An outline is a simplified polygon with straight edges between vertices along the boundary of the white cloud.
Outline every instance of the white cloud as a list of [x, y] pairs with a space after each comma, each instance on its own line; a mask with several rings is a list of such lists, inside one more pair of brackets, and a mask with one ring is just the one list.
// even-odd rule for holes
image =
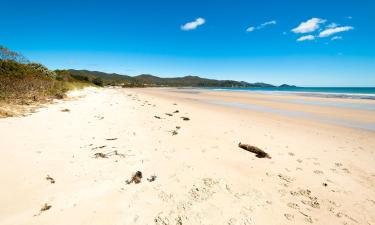
[[246, 32], [247, 30], [247, 32], [251, 32], [255, 30], [255, 27], [250, 26], [252, 27], [247, 28]]
[[342, 40], [342, 36], [335, 36], [331, 38], [332, 41], [337, 40]]
[[305, 22], [300, 23], [300, 25], [292, 30], [292, 32], [297, 33], [309, 33], [314, 31], [318, 29], [319, 29], [319, 24], [325, 23], [326, 21], [326, 20], [318, 18], [311, 18], [311, 19]]
[[300, 41], [313, 40], [316, 38], [312, 35], [305, 35], [307, 36], [303, 36], [297, 39], [297, 41], [302, 42]]
[[354, 29], [352, 26], [344, 26], [340, 27], [337, 27], [325, 29], [325, 30], [319, 33], [319, 37], [327, 37], [337, 33], [342, 32], [348, 31]]
[[277, 21], [273, 20], [272, 21], [268, 21], [263, 23], [256, 27], [252, 26], [248, 27], [246, 31], [249, 32], [253, 32], [251, 31], [262, 29], [267, 26], [272, 25], [276, 25], [277, 23]]
[[270, 21], [268, 21], [264, 23], [262, 23], [259, 27], [258, 25], [257, 29], [261, 29], [265, 27], [265, 26], [272, 25], [276, 25], [277, 22], [274, 20]]
[[197, 28], [199, 26], [203, 25], [205, 23], [205, 19], [200, 17], [201, 18], [197, 18], [195, 21], [189, 22], [181, 26], [181, 29], [185, 31], [193, 30]]

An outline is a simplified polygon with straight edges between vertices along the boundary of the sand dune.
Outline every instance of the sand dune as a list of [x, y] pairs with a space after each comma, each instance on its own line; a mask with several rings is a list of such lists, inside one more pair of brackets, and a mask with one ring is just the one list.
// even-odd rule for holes
[[[189, 93], [168, 89], [118, 89], [104, 88], [79, 91], [70, 94], [71, 100], [57, 102], [26, 117], [0, 119], [0, 179], [0, 225], [66, 224], [272, 224], [375, 224], [375, 167], [374, 163], [375, 139], [374, 131], [331, 123], [324, 123], [319, 120], [248, 109], [243, 109], [208, 103], [204, 100], [236, 101], [293, 111], [297, 110], [355, 122], [374, 123], [375, 112], [352, 109], [285, 103], [275, 96], [250, 95], [225, 93]], [[265, 150], [272, 158], [258, 158], [253, 154], [238, 147], [239, 142], [251, 144]], [[126, 183], [136, 171], [142, 172], [141, 183]]]

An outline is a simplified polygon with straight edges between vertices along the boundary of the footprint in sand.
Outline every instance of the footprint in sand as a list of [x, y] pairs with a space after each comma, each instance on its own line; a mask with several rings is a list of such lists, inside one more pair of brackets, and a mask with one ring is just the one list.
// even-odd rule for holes
[[284, 215], [287, 220], [294, 220], [294, 215], [286, 213]]
[[212, 197], [213, 196], [215, 192], [213, 189], [217, 186], [218, 182], [219, 181], [214, 180], [211, 178], [206, 178], [202, 179], [203, 183], [201, 184], [193, 185], [193, 186], [189, 191], [189, 195], [192, 200], [197, 201], [205, 201]]
[[289, 207], [293, 209], [297, 209], [298, 210], [300, 208], [298, 204], [290, 202], [286, 205]]
[[314, 173], [317, 174], [323, 174], [323, 171], [319, 170], [314, 170]]

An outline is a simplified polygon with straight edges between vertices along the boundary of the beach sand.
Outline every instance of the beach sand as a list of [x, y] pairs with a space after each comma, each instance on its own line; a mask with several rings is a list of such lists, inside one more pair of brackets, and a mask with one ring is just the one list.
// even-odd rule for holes
[[[27, 116], [0, 119], [0, 225], [80, 224], [84, 225], [107, 224], [119, 225], [130, 224], [289, 224], [375, 224], [375, 133], [372, 128], [375, 123], [375, 111], [362, 109], [357, 105], [368, 106], [375, 104], [368, 100], [330, 99], [296, 96], [279, 96], [251, 93], [200, 91], [191, 89], [151, 88], [141, 89], [89, 88], [70, 93], [70, 99], [57, 101]], [[239, 142], [259, 147], [268, 153], [272, 158], [258, 158], [252, 153], [238, 147]], [[126, 183], [137, 170], [142, 172], [141, 183]], [[316, 105], [315, 101], [325, 102], [329, 105]], [[337, 103], [352, 107], [331, 106]], [[105, 152], [106, 158], [96, 157]]]

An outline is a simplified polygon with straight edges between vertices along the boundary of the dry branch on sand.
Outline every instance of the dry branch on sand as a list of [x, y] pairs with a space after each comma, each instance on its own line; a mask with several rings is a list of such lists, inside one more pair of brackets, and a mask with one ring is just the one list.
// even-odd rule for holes
[[154, 180], [158, 177], [155, 175], [153, 175], [149, 178], [146, 179], [150, 182], [156, 181]]
[[99, 152], [94, 154], [93, 158], [109, 158], [107, 157], [112, 156], [114, 155], [119, 156], [124, 158], [125, 156], [125, 154], [120, 153], [119, 154], [117, 150], [114, 151], [106, 153]]
[[34, 216], [38, 216], [43, 212], [49, 210], [52, 206], [46, 203], [45, 203], [40, 210], [39, 213], [34, 215]]
[[108, 138], [105, 140], [109, 141], [116, 140], [119, 138]]
[[140, 183], [142, 178], [142, 172], [138, 171], [133, 175], [132, 176], [130, 180], [126, 180], [126, 183], [129, 184], [133, 183], [134, 182], [136, 184]]
[[259, 148], [251, 145], [246, 144], [242, 144], [241, 141], [238, 146], [243, 149], [245, 150], [253, 153], [256, 154], [256, 157], [261, 158], [272, 158], [268, 155], [269, 154], [265, 152]]
[[55, 182], [55, 180], [51, 177], [48, 175], [47, 174], [46, 180], [50, 181], [51, 184], [54, 184]]

